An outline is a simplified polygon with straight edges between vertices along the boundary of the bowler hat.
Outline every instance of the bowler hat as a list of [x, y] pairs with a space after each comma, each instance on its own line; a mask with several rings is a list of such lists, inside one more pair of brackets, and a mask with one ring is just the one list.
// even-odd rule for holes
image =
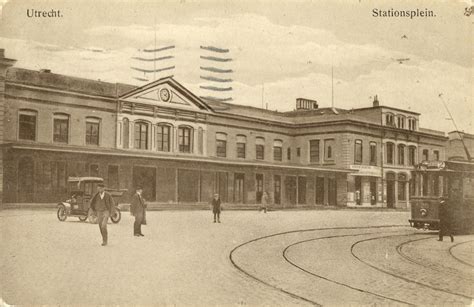
[[104, 187], [106, 186], [102, 183], [100, 183], [99, 182], [98, 187]]

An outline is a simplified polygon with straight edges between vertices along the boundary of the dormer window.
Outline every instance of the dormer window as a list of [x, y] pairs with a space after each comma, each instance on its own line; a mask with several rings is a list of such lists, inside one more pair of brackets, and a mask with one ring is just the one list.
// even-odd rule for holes
[[412, 131], [416, 131], [416, 119], [414, 118], [409, 118], [408, 121], [408, 129]]
[[395, 126], [394, 117], [394, 115], [389, 113], [385, 115], [385, 124], [388, 126]]
[[398, 116], [397, 119], [397, 127], [400, 129], [404, 129], [405, 127], [405, 117], [401, 116]]

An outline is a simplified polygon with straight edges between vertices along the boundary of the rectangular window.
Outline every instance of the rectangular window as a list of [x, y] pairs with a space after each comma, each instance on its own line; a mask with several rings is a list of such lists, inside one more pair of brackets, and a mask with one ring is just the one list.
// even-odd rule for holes
[[276, 204], [280, 204], [281, 202], [281, 176], [277, 175], [274, 175], [274, 203]]
[[157, 151], [168, 152], [170, 151], [170, 126], [163, 125], [159, 125], [157, 126], [156, 135], [156, 141]]
[[362, 140], [355, 140], [355, 155], [354, 159], [355, 163], [362, 163]]
[[36, 138], [36, 115], [30, 114], [20, 114], [19, 117], [19, 139], [26, 140], [30, 140], [34, 141]]
[[398, 145], [398, 163], [399, 165], [403, 165], [405, 164], [404, 160], [405, 152], [405, 146], [401, 145]]
[[376, 165], [377, 163], [377, 146], [375, 142], [371, 142], [370, 145], [370, 164], [372, 165]]
[[276, 146], [273, 148], [274, 156], [274, 160], [277, 161], [282, 161], [282, 147]]
[[99, 122], [87, 121], [86, 124], [86, 144], [89, 145], [99, 145]]
[[439, 155], [439, 151], [436, 150], [433, 152], [435, 161], [439, 161], [439, 157], [440, 159]]
[[388, 164], [393, 164], [394, 162], [394, 144], [392, 143], [386, 143], [386, 160]]
[[310, 162], [316, 163], [320, 161], [319, 152], [319, 145], [320, 141], [318, 140], [310, 140]]
[[237, 143], [237, 158], [243, 158], [243, 160], [246, 156], [246, 143]]
[[192, 129], [188, 127], [179, 127], [178, 132], [178, 140], [179, 150], [180, 152], [189, 153], [191, 152], [192, 136]]
[[325, 140], [324, 141], [324, 157], [325, 161], [333, 161], [334, 159], [334, 139], [327, 139]]
[[291, 160], [291, 149], [289, 146], [287, 149], [287, 160]]
[[55, 118], [54, 121], [54, 130], [53, 141], [57, 143], [68, 143], [68, 125], [69, 121], [68, 118], [60, 117], [62, 118]]
[[263, 160], [264, 158], [264, 145], [256, 145], [256, 159]]
[[408, 147], [408, 164], [411, 166], [415, 165], [416, 161], [415, 159], [416, 155], [416, 147], [412, 146]]
[[135, 123], [135, 135], [134, 133], [135, 141], [135, 148], [140, 149], [148, 149], [148, 125], [149, 124], [137, 122], [139, 123]]
[[423, 157], [422, 155], [422, 160], [424, 161], [428, 161], [429, 157], [429, 153], [428, 149], [424, 149], [422, 153]]
[[226, 157], [226, 141], [224, 140], [216, 140], [216, 156], [219, 157]]
[[297, 157], [300, 157], [301, 155], [301, 151], [300, 147], [297, 147], [296, 153]]

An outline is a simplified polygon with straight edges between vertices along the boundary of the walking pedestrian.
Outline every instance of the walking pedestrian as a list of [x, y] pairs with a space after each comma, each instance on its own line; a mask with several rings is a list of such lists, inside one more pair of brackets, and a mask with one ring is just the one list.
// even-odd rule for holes
[[220, 221], [221, 205], [221, 201], [219, 195], [219, 194], [215, 193], [213, 198], [211, 202], [213, 214], [214, 216], [214, 223], [216, 223], [216, 218], [218, 223], [222, 223]]
[[144, 236], [141, 230], [141, 226], [144, 222], [146, 209], [146, 204], [144, 199], [142, 196], [143, 189], [141, 186], [137, 186], [136, 191], [136, 193], [132, 196], [131, 207], [130, 206], [131, 214], [135, 217], [134, 226], [134, 236]]
[[451, 242], [454, 242], [453, 231], [452, 233], [451, 224], [451, 216], [448, 203], [447, 204], [447, 200], [445, 197], [441, 197], [440, 200], [438, 215], [439, 215], [439, 237], [438, 241], [443, 241], [443, 237], [445, 236], [449, 236], [451, 240]]
[[112, 215], [115, 205], [114, 199], [109, 193], [105, 191], [105, 187], [104, 184], [98, 184], [97, 188], [98, 192], [94, 196], [91, 201], [90, 207], [94, 212], [97, 216], [98, 223], [99, 227], [102, 237], [103, 243], [102, 241], [102, 246], [106, 246], [108, 242], [108, 235], [107, 228], [108, 218]]
[[261, 200], [261, 205], [259, 209], [259, 212], [264, 211], [264, 213], [267, 213], [268, 207], [269, 197], [267, 192], [263, 192]]

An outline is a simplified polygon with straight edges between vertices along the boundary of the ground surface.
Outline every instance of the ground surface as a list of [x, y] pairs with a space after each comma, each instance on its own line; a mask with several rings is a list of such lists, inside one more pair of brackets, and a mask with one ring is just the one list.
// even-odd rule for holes
[[0, 295], [7, 304], [113, 304], [117, 305], [144, 304], [207, 306], [224, 305], [361, 305], [413, 305], [471, 304], [474, 296], [474, 236], [457, 236], [454, 243], [448, 241], [438, 242], [435, 235], [405, 227], [409, 214], [405, 212], [322, 211], [293, 211], [262, 213], [247, 211], [223, 211], [221, 224], [212, 224], [210, 211], [168, 211], [147, 213], [148, 225], [143, 227], [145, 238], [132, 237], [133, 219], [126, 213], [119, 224], [109, 224], [109, 245], [102, 248], [98, 225], [78, 222], [78, 218], [70, 218], [65, 222], [59, 222], [53, 211], [0, 210], [1, 233], [0, 250]]

